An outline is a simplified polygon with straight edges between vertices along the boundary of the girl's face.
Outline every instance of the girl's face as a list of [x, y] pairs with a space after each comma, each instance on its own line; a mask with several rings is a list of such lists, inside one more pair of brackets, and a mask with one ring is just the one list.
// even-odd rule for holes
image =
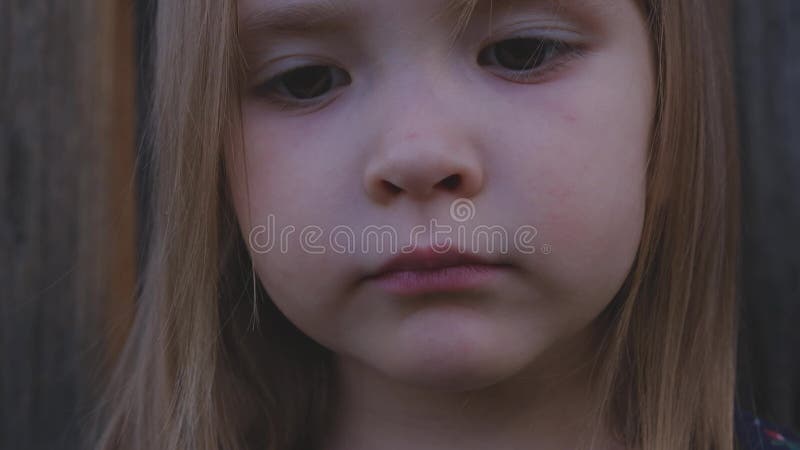
[[[496, 383], [551, 355], [588, 343], [590, 324], [615, 296], [633, 263], [643, 227], [646, 158], [654, 112], [654, 76], [649, 34], [639, 9], [632, 0], [480, 1], [461, 33], [454, 34], [460, 10], [447, 7], [446, 0], [239, 0], [240, 37], [249, 66], [248, 90], [243, 95], [243, 149], [234, 147], [228, 172], [242, 232], [250, 242], [256, 273], [275, 304], [300, 330], [347, 361], [405, 383], [451, 389], [469, 389]], [[467, 287], [454, 286], [438, 292], [405, 290], [368, 278], [403, 248], [449, 244], [501, 265]]]

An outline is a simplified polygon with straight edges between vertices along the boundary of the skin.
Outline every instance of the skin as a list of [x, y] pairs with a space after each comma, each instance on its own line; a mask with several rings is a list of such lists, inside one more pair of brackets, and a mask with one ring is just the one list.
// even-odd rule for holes
[[[515, 248], [483, 256], [510, 267], [476, 289], [422, 297], [394, 295], [363, 279], [393, 255], [383, 251], [312, 254], [302, 248], [296, 233], [285, 251], [253, 252], [255, 270], [274, 303], [301, 331], [336, 353], [343, 399], [325, 449], [470, 449], [575, 448], [586, 421], [589, 361], [603, 325], [594, 320], [620, 289], [633, 263], [640, 239], [644, 212], [646, 158], [655, 106], [652, 56], [645, 22], [635, 4], [628, 0], [561, 1], [557, 9], [543, 0], [481, 4], [460, 36], [451, 41], [454, 19], [441, 11], [444, 1], [333, 0], [350, 8], [352, 29], [328, 33], [279, 36], [245, 26], [257, 12], [306, 1], [239, 0], [242, 42], [250, 70], [242, 107], [243, 146], [231, 145], [227, 156], [235, 209], [244, 237], [274, 214], [277, 227], [315, 225], [327, 231], [341, 224], [358, 231], [369, 225], [392, 225], [403, 244], [411, 243], [411, 228], [436, 218], [441, 224], [459, 225], [449, 214], [450, 203], [462, 197], [473, 201], [476, 215], [465, 226], [498, 225], [510, 232], [528, 224], [537, 228], [536, 246], [550, 245], [551, 253], [525, 254]], [[255, 87], [285, 70], [310, 64], [331, 64], [348, 73], [350, 80], [300, 108], [281, 105]], [[518, 36], [559, 39], [581, 49], [579, 53], [558, 53], [522, 81], [501, 66], [475, 63], [482, 48]], [[616, 444], [601, 430], [593, 448], [614, 448]], [[418, 245], [430, 244], [428, 236], [420, 236]]]

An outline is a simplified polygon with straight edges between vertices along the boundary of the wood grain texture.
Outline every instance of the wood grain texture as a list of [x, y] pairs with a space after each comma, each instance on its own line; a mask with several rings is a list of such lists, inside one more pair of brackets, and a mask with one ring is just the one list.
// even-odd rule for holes
[[103, 0], [30, 0], [0, 2], [0, 115], [0, 170], [2, 174], [0, 244], [2, 300], [0, 304], [0, 415], [0, 449], [76, 449], [80, 446], [80, 429], [98, 381], [111, 355], [116, 353], [129, 324], [134, 280], [133, 171], [134, 145], [133, 62], [131, 8], [127, 3]]
[[742, 146], [744, 204], [743, 309], [740, 360], [740, 400], [765, 417], [800, 430], [800, 0], [736, 0], [734, 44]]

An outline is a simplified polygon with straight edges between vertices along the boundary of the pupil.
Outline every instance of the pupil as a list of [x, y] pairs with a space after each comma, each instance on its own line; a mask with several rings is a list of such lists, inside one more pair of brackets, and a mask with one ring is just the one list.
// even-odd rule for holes
[[287, 90], [294, 96], [300, 99], [307, 99], [314, 98], [323, 94], [329, 90], [333, 84], [333, 80], [330, 70], [325, 66], [310, 66], [296, 69], [287, 74], [284, 81]]
[[533, 39], [511, 39], [497, 44], [495, 49], [497, 61], [501, 64], [512, 70], [524, 71], [537, 67], [543, 63], [546, 54], [543, 50], [544, 45], [542, 41]]

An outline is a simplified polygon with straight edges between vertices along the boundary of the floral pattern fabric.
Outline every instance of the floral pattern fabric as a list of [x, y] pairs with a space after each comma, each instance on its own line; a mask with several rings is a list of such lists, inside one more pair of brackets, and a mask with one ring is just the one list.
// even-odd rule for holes
[[787, 428], [773, 424], [762, 419], [745, 410], [737, 409], [735, 420], [736, 430], [737, 436], [741, 444], [741, 450], [800, 450], [800, 440], [794, 432]]

